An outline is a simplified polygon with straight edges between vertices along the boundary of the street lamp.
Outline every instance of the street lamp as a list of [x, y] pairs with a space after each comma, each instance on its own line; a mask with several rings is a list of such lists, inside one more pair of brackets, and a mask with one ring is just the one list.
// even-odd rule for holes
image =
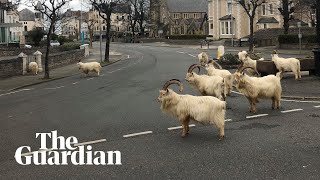
[[298, 22], [297, 25], [299, 29], [299, 35], [298, 33], [299, 43], [299, 50], [301, 56], [301, 52], [302, 40], [301, 27], [301, 22]]
[[233, 5], [233, 0], [231, 0], [231, 11], [230, 15], [231, 21], [230, 22], [231, 34], [232, 38], [231, 43], [232, 47], [234, 47], [234, 28], [233, 23], [234, 25], [233, 19], [233, 15], [232, 17], [233, 11], [233, 7], [232, 3]]
[[320, 76], [320, 0], [316, 0], [315, 4], [316, 10], [316, 24], [317, 40], [317, 45], [313, 50], [314, 54], [315, 66], [315, 74], [318, 76]]
[[81, 14], [80, 21], [80, 29], [81, 35], [82, 45], [84, 45], [84, 33], [82, 25], [82, 17], [83, 19], [82, 10], [82, 0], [80, 0], [81, 5], [81, 9], [80, 16]]

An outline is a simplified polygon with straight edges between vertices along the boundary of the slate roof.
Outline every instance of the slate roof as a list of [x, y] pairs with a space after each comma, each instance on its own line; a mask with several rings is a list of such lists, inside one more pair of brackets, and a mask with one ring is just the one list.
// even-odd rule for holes
[[19, 12], [19, 21], [35, 21], [35, 13], [32, 11], [26, 8], [24, 9]]
[[114, 8], [112, 12], [115, 13], [124, 13], [129, 14], [130, 12], [130, 6], [126, 4], [117, 4]]
[[169, 9], [170, 12], [180, 12], [180, 13], [184, 12], [188, 12], [192, 13], [192, 12], [196, 13], [203, 12], [208, 12], [208, 0], [167, 0], [167, 5]]
[[[224, 16], [218, 19], [221, 20], [231, 20], [231, 15], [227, 15], [225, 16]], [[232, 15], [233, 21], [235, 19]]]
[[263, 17], [259, 19], [257, 23], [257, 24], [262, 23], [278, 23], [280, 22], [273, 17]]
[[293, 19], [289, 21], [289, 26], [297, 26], [297, 23], [300, 22], [301, 22], [301, 26], [308, 26], [308, 23], [302, 21], [298, 19]]

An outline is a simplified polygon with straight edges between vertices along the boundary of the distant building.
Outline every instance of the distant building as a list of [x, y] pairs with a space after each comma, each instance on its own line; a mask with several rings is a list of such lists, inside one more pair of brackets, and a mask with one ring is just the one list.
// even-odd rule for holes
[[65, 13], [63, 18], [61, 22], [62, 30], [62, 35], [66, 37], [73, 37], [77, 39], [81, 39], [81, 29], [85, 34], [85, 38], [89, 37], [88, 36], [88, 26], [86, 20], [87, 18], [88, 20], [88, 12], [80, 11], [81, 10], [75, 11], [70, 10], [72, 9], [68, 9]]
[[19, 22], [22, 23], [23, 27], [24, 34], [27, 34], [25, 33], [32, 30], [35, 28], [39, 28], [44, 29], [43, 14], [37, 11], [34, 12], [26, 8], [19, 12]]
[[208, 34], [207, 16], [208, 8], [208, 0], [150, 0], [150, 23], [149, 21], [150, 35], [152, 37], [161, 37], [165, 35], [171, 35], [178, 34], [176, 35], [197, 34]]
[[6, 0], [0, 0], [0, 44], [4, 44], [8, 45], [13, 42], [19, 41], [18, 37], [19, 37], [21, 29], [19, 29], [21, 26], [21, 24], [17, 22], [18, 18], [17, 17], [16, 11], [16, 7], [10, 2]]

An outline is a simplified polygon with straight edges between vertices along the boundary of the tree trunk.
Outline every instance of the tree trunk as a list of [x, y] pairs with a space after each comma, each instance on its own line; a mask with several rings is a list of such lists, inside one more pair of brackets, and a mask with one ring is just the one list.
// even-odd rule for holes
[[316, 5], [316, 19], [317, 25], [316, 25], [317, 41], [319, 48], [320, 46], [320, 0], [317, 0]]
[[50, 44], [52, 32], [54, 25], [54, 24], [53, 22], [50, 26], [47, 36], [47, 45], [46, 49], [45, 62], [45, 70], [44, 79], [48, 79], [50, 78], [49, 73], [49, 67], [48, 65], [50, 49]]
[[104, 61], [108, 63], [110, 62], [109, 59], [110, 42], [110, 37], [111, 21], [111, 13], [109, 10], [107, 14], [107, 20], [106, 18], [107, 23], [106, 36], [106, 44], [105, 55], [105, 59]]
[[284, 22], [283, 24], [284, 30], [284, 34], [288, 34], [289, 28], [289, 22], [290, 18], [289, 9], [289, 4], [288, 0], [282, 0], [283, 6], [283, 11], [282, 13]]
[[254, 16], [249, 17], [250, 19], [250, 29], [249, 44], [249, 52], [252, 52], [253, 51], [254, 43], [254, 33], [253, 35], [254, 31]]
[[89, 47], [92, 48], [93, 46], [93, 42], [92, 44], [93, 39], [93, 35], [92, 30], [89, 30], [90, 35], [89, 39], [90, 43], [89, 41]]

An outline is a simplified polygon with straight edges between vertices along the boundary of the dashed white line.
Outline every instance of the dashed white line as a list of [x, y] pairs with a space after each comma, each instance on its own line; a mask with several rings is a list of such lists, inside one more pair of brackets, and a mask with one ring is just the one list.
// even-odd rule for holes
[[74, 85], [78, 84], [80, 82], [73, 82], [75, 83], [71, 83]]
[[105, 139], [102, 139], [98, 140], [90, 141], [79, 143], [74, 144], [74, 146], [81, 146], [86, 145], [99, 143], [104, 142], [107, 140]]
[[233, 120], [231, 119], [226, 119], [225, 122], [231, 122]]
[[291, 109], [293, 110], [289, 110], [281, 111], [281, 113], [286, 113], [293, 112], [302, 111], [304, 109]]
[[[171, 127], [167, 129], [171, 131], [172, 130], [182, 129], [182, 126], [179, 126], [175, 127]], [[197, 125], [193, 124], [190, 124], [189, 127], [194, 127]]]
[[195, 55], [189, 54], [188, 55], [192, 57], [197, 57]]
[[95, 78], [89, 78], [86, 80], [93, 80]]
[[281, 101], [288, 102], [293, 102], [306, 103], [318, 103], [316, 104], [320, 103], [320, 101], [307, 101], [293, 100], [281, 99]]
[[177, 53], [184, 54], [185, 54], [185, 52], [177, 51]]
[[48, 88], [44, 88], [48, 90], [53, 90], [63, 88], [66, 86], [58, 86], [60, 87]]
[[320, 104], [319, 106], [313, 106], [316, 108], [320, 108]]
[[0, 97], [3, 96], [12, 94], [24, 91], [29, 91], [34, 89], [22, 89], [20, 90], [19, 90], [7, 93], [3, 94], [0, 94]]
[[260, 117], [268, 116], [268, 114], [257, 114], [259, 115], [248, 116], [245, 118], [250, 119]]
[[149, 134], [154, 133], [151, 131], [147, 131], [143, 132], [135, 133], [131, 134], [123, 135], [124, 138], [127, 138], [137, 136]]

